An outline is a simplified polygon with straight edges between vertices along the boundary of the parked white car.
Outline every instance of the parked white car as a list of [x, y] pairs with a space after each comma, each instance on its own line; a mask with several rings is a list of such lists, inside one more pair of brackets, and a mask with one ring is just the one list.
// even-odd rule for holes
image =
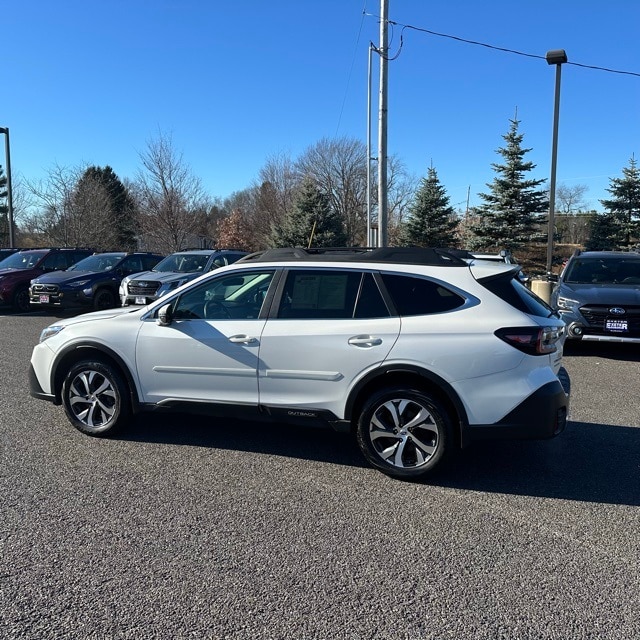
[[32, 354], [30, 371], [31, 395], [63, 405], [69, 420], [77, 429], [94, 436], [107, 436], [125, 425], [133, 414], [150, 409], [196, 410], [226, 420], [236, 416], [312, 425], [324, 424], [353, 432], [366, 459], [377, 469], [397, 478], [418, 479], [436, 469], [455, 449], [482, 438], [550, 438], [564, 430], [569, 404], [569, 379], [561, 365], [565, 325], [548, 306], [518, 281], [516, 266], [479, 261], [469, 263], [445, 251], [428, 249], [324, 250], [283, 249], [254, 254], [194, 280], [148, 306], [98, 312], [58, 321], [44, 330]]

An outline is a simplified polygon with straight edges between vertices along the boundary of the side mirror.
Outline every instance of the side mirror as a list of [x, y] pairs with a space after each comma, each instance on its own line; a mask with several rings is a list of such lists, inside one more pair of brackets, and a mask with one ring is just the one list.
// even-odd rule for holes
[[157, 324], [161, 326], [168, 326], [172, 323], [173, 317], [172, 304], [167, 304], [160, 308], [157, 315]]

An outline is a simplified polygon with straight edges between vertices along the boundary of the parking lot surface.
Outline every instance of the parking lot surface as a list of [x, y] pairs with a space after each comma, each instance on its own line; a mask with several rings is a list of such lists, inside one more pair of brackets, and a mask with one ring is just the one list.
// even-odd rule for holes
[[188, 416], [144, 415], [116, 439], [93, 439], [71, 428], [61, 408], [30, 398], [27, 379], [28, 358], [41, 330], [55, 319], [39, 312], [22, 315], [0, 312], [0, 638], [69, 638], [390, 639], [638, 638], [640, 630], [640, 346], [591, 344], [566, 347], [565, 364], [572, 378], [572, 410], [567, 431], [552, 441], [484, 443], [466, 450], [430, 484], [410, 484], [388, 478], [367, 465], [348, 436], [327, 431], [210, 420]]

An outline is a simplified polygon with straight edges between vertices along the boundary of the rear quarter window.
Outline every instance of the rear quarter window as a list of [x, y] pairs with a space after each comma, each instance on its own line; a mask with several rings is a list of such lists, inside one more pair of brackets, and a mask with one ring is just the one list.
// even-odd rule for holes
[[479, 280], [479, 283], [494, 294], [515, 308], [525, 313], [541, 317], [548, 317], [554, 314], [554, 310], [540, 298], [532, 292], [515, 277], [511, 274], [507, 274], [506, 276], [496, 277], [483, 280]]
[[382, 280], [392, 300], [397, 312], [401, 316], [411, 316], [424, 315], [447, 312], [465, 305], [465, 301], [463, 297], [438, 283], [428, 279], [411, 276], [387, 274], [381, 274]]

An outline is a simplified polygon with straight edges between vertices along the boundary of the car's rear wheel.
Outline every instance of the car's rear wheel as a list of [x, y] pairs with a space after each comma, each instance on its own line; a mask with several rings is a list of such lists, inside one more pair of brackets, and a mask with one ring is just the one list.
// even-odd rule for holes
[[453, 445], [452, 427], [447, 411], [438, 399], [420, 390], [397, 387], [380, 390], [365, 402], [357, 423], [357, 441], [364, 456], [373, 466], [388, 475], [405, 480], [418, 480], [428, 475], [448, 457]]
[[62, 400], [66, 415], [72, 424], [83, 433], [95, 436], [111, 435], [127, 422], [131, 414], [130, 405], [126, 385], [119, 371], [111, 365], [98, 360], [87, 360], [76, 363], [69, 371], [63, 383]]
[[116, 306], [116, 298], [113, 292], [108, 289], [102, 288], [97, 291], [94, 296], [94, 310], [103, 310], [112, 308]]

